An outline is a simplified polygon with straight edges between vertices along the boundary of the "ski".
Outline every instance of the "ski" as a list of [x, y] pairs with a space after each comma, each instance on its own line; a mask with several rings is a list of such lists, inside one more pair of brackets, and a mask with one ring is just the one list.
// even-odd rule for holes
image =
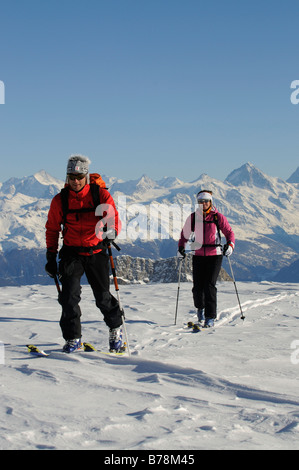
[[83, 344], [84, 352], [95, 352], [106, 355], [115, 356], [122, 356], [126, 354], [126, 343], [124, 343], [124, 344], [119, 351], [112, 351], [114, 350], [107, 351], [103, 351], [96, 348], [90, 343], [84, 342]]
[[34, 345], [30, 344], [25, 346], [28, 348], [28, 352], [32, 355], [39, 357], [45, 357], [49, 356], [49, 354], [40, 349]]
[[[124, 344], [119, 352], [115, 351], [105, 351], [99, 350], [96, 348], [90, 343], [86, 342], [82, 344], [83, 348], [77, 349], [74, 353], [79, 352], [96, 352], [100, 354], [114, 356], [122, 356], [126, 354], [126, 346], [124, 342]], [[49, 357], [51, 353], [51, 352], [47, 353], [36, 346], [32, 344], [31, 344], [26, 345], [26, 346], [30, 354], [37, 357]], [[56, 352], [67, 354], [62, 349], [58, 351], [56, 349], [55, 353]]]

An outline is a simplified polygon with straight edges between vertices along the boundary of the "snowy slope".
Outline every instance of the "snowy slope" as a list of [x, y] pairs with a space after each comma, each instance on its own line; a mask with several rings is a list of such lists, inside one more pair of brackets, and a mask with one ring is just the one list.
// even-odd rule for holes
[[[156, 449], [298, 449], [299, 423], [298, 375], [299, 367], [299, 284], [259, 283], [237, 283], [246, 320], [239, 320], [240, 313], [232, 282], [218, 284], [219, 302], [219, 319], [215, 328], [195, 334], [183, 327], [186, 322], [194, 318], [191, 299], [191, 285], [185, 282], [181, 287], [177, 325], [173, 325], [177, 284], [121, 286], [121, 296], [126, 314], [131, 356], [118, 358], [97, 354], [80, 352], [68, 356], [59, 351], [63, 343], [58, 323], [59, 307], [55, 300], [55, 286], [1, 287], [0, 292], [1, 319], [1, 339], [4, 344], [5, 357], [1, 365], [1, 394], [0, 399], [1, 421], [0, 449], [125, 449], [129, 450]], [[106, 348], [108, 332], [95, 306], [89, 286], [83, 286], [83, 340], [91, 341], [99, 347]], [[53, 354], [47, 358], [36, 358], [29, 355], [24, 347], [27, 342], [35, 343]]]

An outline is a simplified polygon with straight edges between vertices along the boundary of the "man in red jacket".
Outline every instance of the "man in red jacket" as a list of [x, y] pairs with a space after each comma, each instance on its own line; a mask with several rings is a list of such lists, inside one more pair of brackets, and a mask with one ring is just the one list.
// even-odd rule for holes
[[[74, 155], [69, 158], [67, 166], [66, 191], [67, 213], [63, 209], [62, 193], [57, 194], [52, 200], [46, 224], [47, 263], [45, 267], [48, 274], [52, 277], [59, 273], [62, 286], [62, 292], [59, 299], [62, 306], [62, 312], [60, 323], [63, 337], [66, 341], [63, 350], [69, 353], [81, 348], [81, 311], [79, 306], [81, 290], [80, 280], [84, 272], [93, 291], [97, 306], [103, 314], [105, 322], [109, 328], [109, 342], [110, 350], [118, 351], [122, 346], [122, 335], [121, 331], [122, 319], [122, 312], [117, 301], [110, 292], [109, 267], [109, 258], [106, 252], [107, 245], [115, 239], [120, 230], [121, 225], [113, 199], [106, 189], [98, 187], [100, 204], [97, 211], [101, 216], [95, 215], [94, 201], [89, 180], [89, 159], [81, 155]], [[63, 245], [59, 253], [59, 270], [56, 260], [58, 249], [60, 231], [63, 235]]]

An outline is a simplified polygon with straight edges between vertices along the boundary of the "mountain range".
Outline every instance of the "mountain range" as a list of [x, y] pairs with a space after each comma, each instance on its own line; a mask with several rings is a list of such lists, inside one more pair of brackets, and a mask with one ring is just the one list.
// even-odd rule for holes
[[[170, 258], [176, 255], [178, 237], [185, 218], [196, 206], [196, 194], [201, 189], [209, 189], [213, 191], [213, 201], [218, 210], [226, 216], [236, 235], [236, 247], [232, 259], [236, 279], [251, 281], [274, 279], [283, 268], [284, 280], [291, 281], [288, 266], [296, 262], [299, 256], [299, 166], [287, 181], [267, 175], [250, 163], [246, 163], [230, 173], [224, 181], [217, 180], [205, 174], [188, 183], [174, 177], [166, 177], [156, 181], [145, 175], [136, 180], [126, 181], [103, 175], [106, 184], [114, 199], [121, 214], [124, 228], [118, 242], [121, 247], [121, 255], [157, 260]], [[50, 282], [44, 273], [45, 255], [45, 222], [52, 197], [65, 185], [63, 181], [42, 170], [31, 176], [22, 178], [12, 178], [0, 184], [0, 261], [1, 285], [12, 285]], [[158, 209], [159, 227], [155, 227], [155, 237], [148, 236], [151, 219], [148, 215]], [[124, 200], [127, 205], [124, 213]], [[170, 209], [174, 212], [173, 218]]]

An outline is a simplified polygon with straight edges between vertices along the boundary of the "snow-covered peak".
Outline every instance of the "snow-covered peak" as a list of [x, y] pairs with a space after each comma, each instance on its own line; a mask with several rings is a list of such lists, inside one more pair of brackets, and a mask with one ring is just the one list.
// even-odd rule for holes
[[33, 175], [27, 177], [21, 178], [17, 178], [13, 177], [8, 180], [2, 184], [1, 189], [2, 196], [11, 196], [19, 193], [35, 198], [46, 198], [53, 197], [55, 193], [59, 192], [62, 187], [63, 187], [64, 183], [48, 174], [43, 169]]
[[228, 176], [225, 181], [225, 183], [229, 183], [235, 186], [239, 186], [244, 185], [251, 187], [257, 187], [263, 189], [267, 189], [273, 192], [273, 185], [270, 178], [252, 164], [252, 163], [248, 162], [237, 169], [232, 171]]
[[158, 181], [158, 184], [163, 187], [167, 188], [172, 187], [170, 188], [179, 187], [185, 184], [184, 183], [182, 180], [181, 180], [175, 177], [170, 177], [164, 176], [163, 178]]
[[135, 194], [139, 194], [140, 195], [145, 194], [159, 186], [157, 182], [150, 178], [146, 175], [142, 175], [139, 179], [134, 180], [124, 181], [119, 180], [114, 183], [110, 188], [111, 192], [116, 193], [114, 192], [119, 192], [128, 196]]
[[138, 181], [136, 185], [136, 188], [141, 191], [151, 189], [156, 187], [157, 185], [157, 183], [152, 179], [151, 178], [144, 174]]
[[47, 185], [57, 185], [58, 182], [60, 186], [63, 182], [52, 176], [44, 170], [40, 170], [40, 171], [34, 174], [33, 176], [40, 184]]
[[299, 166], [295, 171], [289, 178], [287, 181], [289, 183], [299, 183]]

